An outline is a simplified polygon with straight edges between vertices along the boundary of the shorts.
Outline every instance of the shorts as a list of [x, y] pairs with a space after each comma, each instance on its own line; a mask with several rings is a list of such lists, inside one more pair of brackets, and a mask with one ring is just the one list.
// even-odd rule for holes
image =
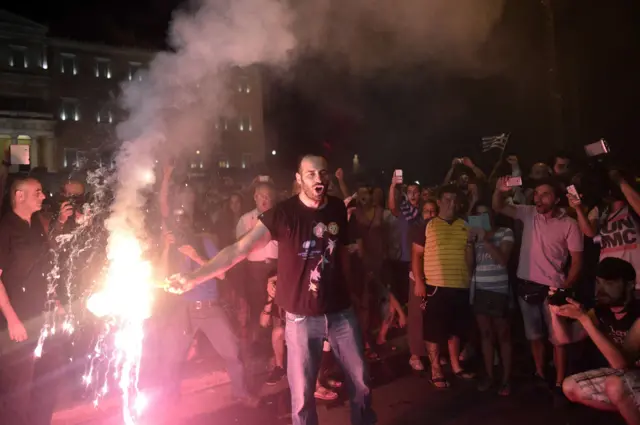
[[469, 290], [456, 288], [438, 287], [427, 285], [427, 293], [426, 304], [424, 310], [424, 340], [435, 343], [443, 343], [453, 336], [461, 337], [465, 335], [469, 328], [471, 322], [471, 318], [469, 302]]
[[622, 377], [623, 383], [632, 394], [635, 402], [636, 406], [640, 407], [640, 370], [629, 370], [625, 371], [620, 369], [606, 368], [601, 368], [587, 371], [570, 376], [566, 380], [571, 380], [577, 384], [580, 389], [582, 399], [592, 400], [604, 403], [612, 404], [605, 392], [605, 383], [606, 379], [612, 376]]
[[560, 346], [580, 341], [586, 337], [586, 333], [581, 325], [577, 320], [573, 320], [558, 316], [550, 312], [548, 301], [546, 300], [541, 304], [531, 304], [527, 302], [520, 297], [517, 297], [522, 314], [526, 338], [530, 341], [543, 339], [545, 335], [545, 326], [548, 333], [549, 340], [553, 346]]

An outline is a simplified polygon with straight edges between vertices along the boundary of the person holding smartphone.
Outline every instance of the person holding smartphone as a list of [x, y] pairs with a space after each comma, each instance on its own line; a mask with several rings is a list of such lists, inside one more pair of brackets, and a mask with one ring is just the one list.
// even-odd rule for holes
[[486, 375], [480, 382], [478, 387], [479, 391], [487, 391], [494, 387], [495, 383], [494, 372], [494, 340], [498, 341], [502, 363], [503, 372], [498, 390], [498, 394], [505, 396], [509, 395], [511, 391], [510, 383], [512, 352], [511, 335], [509, 315], [514, 305], [510, 290], [507, 266], [509, 261], [514, 242], [514, 235], [512, 230], [508, 228], [495, 226], [491, 209], [486, 203], [478, 202], [472, 211], [474, 217], [480, 218], [484, 225], [480, 227], [474, 227], [470, 219], [474, 255], [470, 257], [473, 261], [470, 265], [471, 287], [470, 293], [472, 308], [481, 333], [482, 350]]

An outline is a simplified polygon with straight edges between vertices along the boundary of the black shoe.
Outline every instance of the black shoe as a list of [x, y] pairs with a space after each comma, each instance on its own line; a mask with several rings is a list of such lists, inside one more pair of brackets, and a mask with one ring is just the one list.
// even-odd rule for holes
[[286, 374], [283, 368], [279, 367], [275, 367], [271, 372], [268, 377], [266, 381], [266, 385], [275, 385], [283, 379]]

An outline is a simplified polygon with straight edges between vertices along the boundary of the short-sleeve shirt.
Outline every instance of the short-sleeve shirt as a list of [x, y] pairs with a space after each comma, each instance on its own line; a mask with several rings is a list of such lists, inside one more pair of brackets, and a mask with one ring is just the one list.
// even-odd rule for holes
[[[509, 280], [507, 268], [499, 263], [494, 259], [486, 248], [486, 241], [480, 240], [475, 243], [475, 268], [472, 283], [476, 289], [491, 291], [505, 294], [509, 292]], [[512, 230], [508, 228], [498, 228], [492, 236], [489, 242], [498, 249], [503, 242], [514, 242], [514, 235]]]
[[[622, 259], [630, 263], [637, 272], [636, 289], [640, 289], [640, 244], [638, 240], [640, 225], [634, 215], [630, 213], [628, 206], [625, 206], [617, 211], [610, 213], [606, 219], [598, 229], [601, 240], [600, 260], [609, 257], [613, 257]], [[589, 220], [594, 220], [599, 221], [600, 217], [598, 206], [590, 211], [588, 216]]]
[[0, 277], [8, 294], [9, 300], [19, 319], [24, 323], [29, 319], [36, 317], [44, 311], [47, 298], [47, 275], [51, 268], [50, 255], [50, 248], [45, 230], [37, 213], [32, 216], [30, 224], [18, 216], [12, 211], [8, 211], [0, 221], [0, 269], [2, 273]]
[[463, 219], [457, 219], [451, 222], [446, 221], [436, 216], [426, 224], [423, 238], [414, 239], [415, 244], [424, 246], [424, 274], [427, 284], [434, 286], [465, 289], [469, 289], [469, 278], [466, 260], [466, 250], [468, 239], [468, 229]]
[[583, 236], [575, 220], [566, 215], [566, 211], [560, 210], [556, 216], [548, 218], [537, 212], [535, 206], [528, 206], [516, 205], [516, 218], [523, 222], [523, 230], [517, 276], [521, 279], [553, 287], [562, 287], [565, 279], [564, 269], [570, 252], [583, 252]]
[[[609, 307], [603, 306], [597, 306], [589, 311], [588, 314], [592, 321], [597, 324], [598, 329], [617, 347], [621, 349], [630, 330], [634, 324], [640, 317], [640, 301], [634, 300], [631, 305], [627, 306], [626, 310], [626, 314], [619, 318], [613, 313]], [[608, 366], [608, 363], [598, 348], [592, 347], [599, 366]]]
[[[278, 259], [278, 245], [276, 241], [272, 240], [264, 247], [259, 250], [253, 251], [247, 256], [247, 260], [251, 262], [263, 262], [268, 259]], [[254, 209], [241, 217], [236, 227], [236, 237], [239, 239], [255, 227], [258, 221], [259, 214], [257, 209]]]
[[295, 196], [278, 204], [270, 210], [258, 217], [269, 231], [272, 239], [278, 242], [279, 257], [278, 266], [278, 289], [275, 302], [287, 312], [308, 316], [316, 316], [340, 311], [350, 307], [350, 297], [345, 274], [339, 252], [349, 243], [347, 216], [346, 208], [340, 199], [329, 196], [326, 204], [319, 209], [310, 208], [303, 204], [299, 197]]

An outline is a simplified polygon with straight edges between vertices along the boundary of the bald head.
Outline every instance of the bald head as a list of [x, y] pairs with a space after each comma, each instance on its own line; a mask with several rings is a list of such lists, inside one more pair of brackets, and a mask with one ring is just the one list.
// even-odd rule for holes
[[262, 213], [272, 208], [275, 202], [276, 197], [275, 190], [271, 184], [265, 183], [261, 183], [256, 186], [254, 193], [254, 199], [258, 212]]
[[42, 206], [42, 202], [45, 198], [40, 182], [33, 178], [26, 178], [24, 179], [19, 179], [13, 182], [10, 195], [12, 208], [15, 210], [19, 210], [25, 213], [31, 214], [40, 210]]

